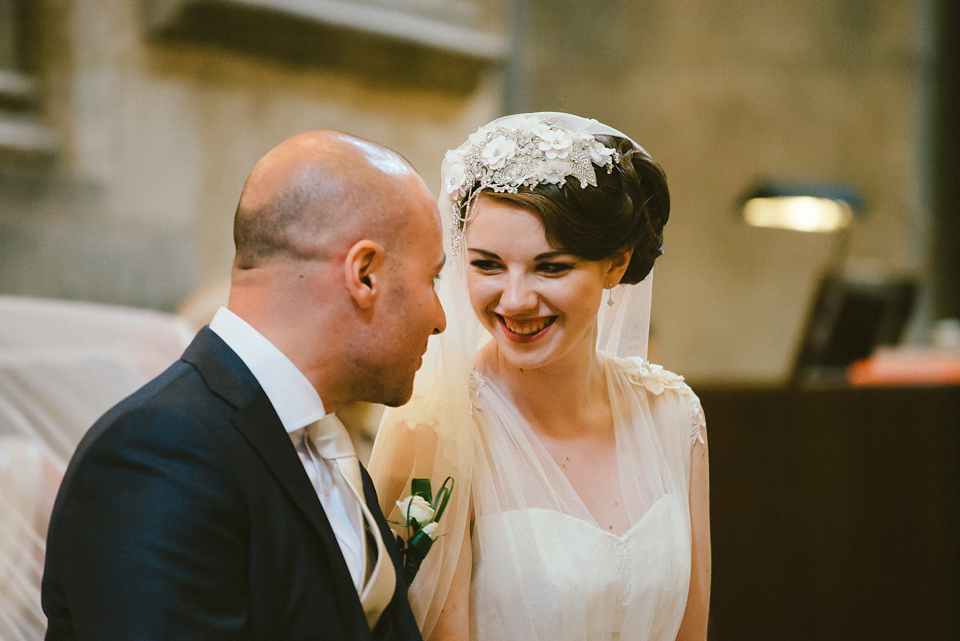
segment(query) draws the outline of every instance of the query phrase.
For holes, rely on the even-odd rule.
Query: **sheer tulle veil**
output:
[[[516,470],[507,475],[486,469],[500,447],[487,436],[481,437],[477,425],[485,420],[474,401],[480,381],[472,369],[475,352],[489,338],[470,308],[466,285],[466,257],[459,247],[456,207],[444,189],[438,203],[444,226],[448,261],[437,287],[447,318],[446,332],[433,338],[416,381],[413,400],[403,407],[386,411],[369,464],[388,519],[399,517],[393,501],[409,494],[411,478],[430,478],[436,488],[448,475],[457,481],[453,498],[440,524],[442,535],[428,556],[410,590],[411,602],[426,639],[434,629],[442,606],[454,586],[453,577],[465,546],[471,546],[470,534],[478,501],[497,501],[509,507],[536,506],[557,510],[590,521],[591,517],[569,497],[569,488],[519,420],[513,418],[507,400],[496,420],[508,423],[509,437],[502,442],[503,451],[520,452]],[[598,350],[620,358],[646,359],[652,287],[652,273],[637,285],[617,285],[612,291],[612,306],[604,296],[597,318]],[[662,496],[672,491],[679,479],[663,478],[663,465],[638,460],[630,462],[631,476],[622,478],[624,495],[636,496],[630,515],[634,523]],[[464,150],[487,132],[499,127],[508,129],[533,117],[564,130],[594,135],[628,136],[596,121],[554,111],[506,116],[484,126],[458,149]],[[629,416],[629,424],[640,427],[625,436],[635,449],[670,457],[661,444],[651,445],[658,410],[631,402],[613,410]],[[530,490],[528,479],[540,475],[561,488],[550,494]],[[486,478],[498,476],[489,486],[472,487],[478,478]],[[446,186],[450,163],[449,153],[441,168]],[[639,467],[661,471],[643,478]]]

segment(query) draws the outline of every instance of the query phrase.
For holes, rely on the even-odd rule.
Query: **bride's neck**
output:
[[[579,432],[592,421],[587,418],[595,414],[598,403],[603,404],[606,398],[606,382],[600,357],[591,346],[576,353],[567,354],[564,358],[539,368],[519,368],[506,361],[494,344],[484,360],[486,373],[497,381],[514,403],[518,410],[531,425],[544,432],[561,437],[572,432]]]

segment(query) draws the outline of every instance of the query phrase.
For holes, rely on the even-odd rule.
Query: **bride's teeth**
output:
[[[534,334],[542,330],[547,325],[547,321],[545,319],[533,324],[523,325],[517,325],[505,318],[504,319],[508,329],[515,334],[526,335]]]

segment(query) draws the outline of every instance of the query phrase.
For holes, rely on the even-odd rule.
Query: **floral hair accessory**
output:
[[[519,115],[497,120],[479,129],[459,148],[446,152],[443,165],[443,185],[450,203],[453,254],[459,254],[463,227],[469,216],[469,211],[476,196],[487,188],[499,193],[517,193],[521,187],[532,187],[540,183],[565,185],[568,176],[576,176],[582,188],[597,185],[595,167],[606,167],[608,174],[620,159],[616,150],[606,147],[584,129],[597,121],[585,120],[578,129],[567,128],[550,119],[535,115]]]
[[[404,576],[408,586],[412,583],[424,559],[434,543],[439,537],[438,528],[440,519],[447,506],[454,487],[454,478],[448,477],[433,497],[430,479],[424,478],[415,478],[411,480],[411,495],[396,503],[401,513],[402,521],[389,521],[394,524],[405,528],[407,536],[396,535],[403,562]]]

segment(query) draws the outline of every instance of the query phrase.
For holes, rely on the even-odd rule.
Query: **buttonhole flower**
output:
[[[427,500],[420,495],[412,495],[401,501],[397,501],[397,505],[404,517],[403,524],[408,525],[413,523],[417,523],[422,525],[430,522],[434,515],[435,511]]]
[[[405,579],[408,586],[412,583],[424,559],[434,543],[439,537],[439,521],[446,508],[454,488],[454,478],[447,477],[434,497],[432,492],[430,479],[422,478],[414,478],[411,482],[411,494],[406,498],[396,502],[401,514],[401,521],[389,521],[394,525],[403,527],[403,533],[395,533],[402,557]]]

